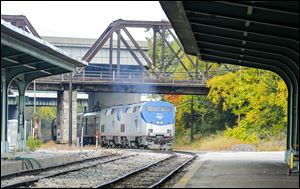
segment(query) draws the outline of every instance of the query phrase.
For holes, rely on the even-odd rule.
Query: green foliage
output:
[[[223,109],[232,111],[236,116],[240,115],[241,117],[239,127],[231,129],[230,128],[226,130],[225,135],[235,137],[247,142],[254,142],[258,140],[282,140],[286,132],[287,116],[287,89],[283,80],[273,73],[269,71],[265,71],[256,69],[242,69],[235,73],[231,73],[221,76],[217,76],[208,81],[208,85],[210,89],[209,98],[215,105],[222,103]]]
[[[169,98],[167,94],[164,99],[174,104],[177,108],[175,128],[175,134],[177,138],[185,136],[190,135],[190,128],[192,123],[194,123],[194,134],[207,134],[216,133],[223,130],[228,126],[232,127],[235,122],[235,116],[229,111],[224,111],[221,106],[214,106],[206,96],[202,96],[182,95],[176,98]],[[194,112],[192,116],[191,112],[191,100],[193,98],[193,106]]]
[[[163,68],[161,63],[162,63],[163,56],[162,49],[162,38],[160,34],[158,32],[156,35],[156,48],[155,61],[156,67],[158,67],[158,69],[162,70]],[[172,58],[173,54],[170,48],[169,49],[166,43],[165,44],[165,51],[164,64],[167,64]],[[153,58],[153,38],[147,38],[148,44],[148,53],[149,57]],[[179,48],[179,46],[173,41],[171,41],[171,38],[169,33],[167,32],[165,32],[165,37],[176,52]],[[171,62],[176,63],[176,59]],[[175,68],[176,66],[178,64],[175,64]]]
[[[191,103],[192,96],[188,95],[183,96],[177,95],[173,99],[172,95],[165,95],[163,99],[174,104],[177,108],[175,132],[177,139],[189,135],[191,123],[194,123],[194,130],[195,134],[207,134],[225,130],[224,135],[228,137],[233,137],[248,143],[256,143],[260,141],[282,141],[285,135],[287,122],[287,89],[284,81],[272,72],[255,69],[241,68],[238,71],[237,66],[212,63],[207,63],[199,60],[197,69],[203,74],[209,67],[209,76],[214,75],[208,82],[208,86],[210,90],[208,97],[200,96],[194,97],[194,112],[192,116],[191,111]],[[186,55],[181,59],[185,67],[175,58],[172,62],[171,66],[166,70],[160,67],[162,58],[162,39],[160,35],[157,35],[156,62],[157,67],[163,71],[170,71],[174,72],[175,79],[185,79],[190,78],[186,72],[186,67],[191,73],[196,71],[195,67]],[[175,51],[179,50],[179,47],[167,33],[166,37],[169,42]],[[172,59],[173,55],[169,48],[166,48],[165,63]],[[148,55],[152,58],[152,39],[148,39],[149,48]],[[228,69],[236,70],[233,72],[224,73]],[[196,57],[191,57],[195,64]],[[181,58],[182,51],[177,55]]]
[[[224,132],[224,136],[229,137],[237,138],[238,139],[244,142],[249,143],[257,143],[258,141],[258,139],[255,132],[251,132],[251,130],[247,129],[243,124],[243,126],[232,128],[227,128]]]
[[[30,151],[34,151],[39,148],[42,144],[43,143],[42,140],[34,139],[34,138],[30,136],[30,138],[29,136],[26,142],[27,146],[28,147]]]
[[[50,137],[51,135],[51,125],[53,120],[56,116],[56,107],[43,106],[41,107],[37,107],[36,110],[36,118],[38,118],[41,122],[41,128],[42,136],[46,136]],[[26,114],[27,119],[35,120],[34,114],[33,107],[26,107],[26,111],[27,115]]]
[[[78,102],[77,105],[77,113],[82,113],[86,110],[84,109],[87,109],[87,107],[79,104]]]

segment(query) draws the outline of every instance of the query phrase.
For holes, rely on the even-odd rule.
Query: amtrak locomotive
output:
[[[172,149],[175,129],[175,118],[176,108],[171,103],[160,101],[155,102],[145,102],[134,104],[114,106],[100,110],[102,111],[85,113],[78,116],[77,133],[78,141],[82,138],[84,144],[95,144],[96,140],[103,146],[112,147],[119,147],[140,148],[140,147],[152,149],[165,149],[167,150]]]

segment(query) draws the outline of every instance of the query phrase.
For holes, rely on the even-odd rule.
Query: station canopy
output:
[[[160,3],[171,23],[184,47],[186,53],[200,56],[201,60],[223,63],[235,64],[272,70],[277,72],[273,67],[279,67],[283,71],[291,70],[296,77],[299,78],[299,1],[236,1],[232,2],[222,1],[161,1]]]
[[[1,19],[1,71],[5,70],[6,76],[6,81],[10,82],[12,80],[16,78],[28,82],[38,78],[48,76],[70,72],[75,71],[76,67],[86,66],[87,64],[85,61],[71,57],[66,53],[47,42],[42,40],[23,30],[16,27],[5,21]]]

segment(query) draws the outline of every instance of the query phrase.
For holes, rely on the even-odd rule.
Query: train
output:
[[[176,107],[171,104],[171,103],[163,101],[150,101],[148,102],[144,102],[132,104],[118,105],[105,108],[98,111],[82,113],[77,115],[77,140],[81,142],[84,145],[96,144],[96,140],[100,146],[107,147],[134,148],[156,149],[167,150],[172,150],[173,146],[175,130],[175,121]]]

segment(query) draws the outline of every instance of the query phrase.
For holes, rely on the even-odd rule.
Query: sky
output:
[[[68,37],[91,38],[98,38],[108,25],[115,20],[119,19],[128,20],[140,20],[155,21],[168,20],[158,1],[73,1],[13,1],[1,1],[1,14],[16,15],[25,15],[36,30],[41,36],[57,36]],[[133,31],[132,35],[138,40],[142,40],[146,37],[139,31]]]

